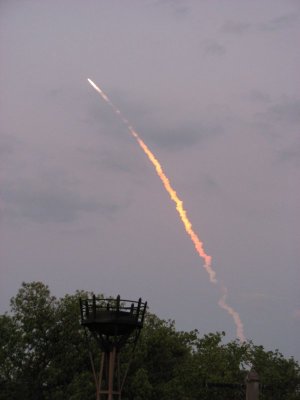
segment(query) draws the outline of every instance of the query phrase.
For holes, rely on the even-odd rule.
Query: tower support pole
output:
[[[112,350],[109,354],[109,367],[108,386],[108,400],[113,400],[114,384],[115,366],[116,349],[115,345]]]

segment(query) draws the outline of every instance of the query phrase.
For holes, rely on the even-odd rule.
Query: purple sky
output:
[[[212,285],[199,257],[185,232],[174,207],[148,160],[116,115],[87,82],[88,77],[101,87],[124,114],[160,161],[184,205],[195,230],[212,258],[218,281],[228,287],[228,303],[238,312],[244,324],[246,337],[271,350],[277,349],[300,360],[299,219],[300,193],[299,189],[300,61],[300,2],[296,0],[209,1],[190,0],[73,1],[3,0],[0,4],[0,164],[1,198],[0,255],[1,259],[0,312],[9,310],[9,300],[17,291],[22,281],[42,280],[57,297],[81,289],[136,299],[141,296],[159,317],[176,319],[176,328],[186,330],[197,328],[202,333],[226,330],[228,340],[236,337],[233,319],[217,305],[221,294],[218,286]]]

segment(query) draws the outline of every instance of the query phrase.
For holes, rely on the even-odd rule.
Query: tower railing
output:
[[[127,375],[129,364],[121,381],[119,363],[119,357],[121,349],[126,345],[131,345],[132,350],[131,353],[132,356],[143,325],[145,314],[147,307],[147,302],[142,302],[141,298],[137,301],[122,299],[118,295],[116,299],[110,298],[106,299],[102,298],[98,298],[94,295],[92,298],[80,299],[80,305],[81,325],[85,328],[87,343],[88,345],[90,334],[96,339],[102,352],[102,357],[99,375],[97,375],[91,352],[89,352],[96,388],[96,400],[104,399],[113,400],[114,398],[121,399],[121,392]]]

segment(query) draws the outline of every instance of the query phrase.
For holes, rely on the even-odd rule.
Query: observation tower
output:
[[[125,345],[130,345],[132,350],[132,356],[143,325],[147,302],[142,302],[141,298],[137,301],[121,299],[119,294],[116,299],[106,299],[93,297],[89,299],[80,299],[81,324],[85,329],[87,343],[89,343],[89,337],[93,336],[96,340],[102,352],[101,362],[99,375],[97,375],[90,350],[89,352],[96,388],[96,400],[112,400],[116,399],[121,400],[121,392],[125,381],[129,366],[121,378],[120,373],[120,352]]]

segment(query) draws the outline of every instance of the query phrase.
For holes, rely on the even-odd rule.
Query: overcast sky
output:
[[[175,209],[148,159],[111,109],[87,82],[88,76],[100,86],[128,119],[159,160],[185,206],[189,217],[207,252],[212,258],[218,281],[228,288],[228,303],[240,314],[247,338],[271,351],[277,348],[287,356],[293,355],[300,360],[299,188],[300,62],[300,2],[296,0],[211,1],[207,0],[80,0],[41,1],[37,0],[0,0],[0,174],[1,188],[0,253],[1,261],[0,312],[9,311],[9,301],[24,281],[43,281],[57,297],[81,289],[135,299],[141,296],[159,317],[175,319],[177,328],[182,330],[199,329],[200,334],[225,330],[230,341],[236,334],[233,319],[219,307],[220,287],[212,284],[179,219]]]

